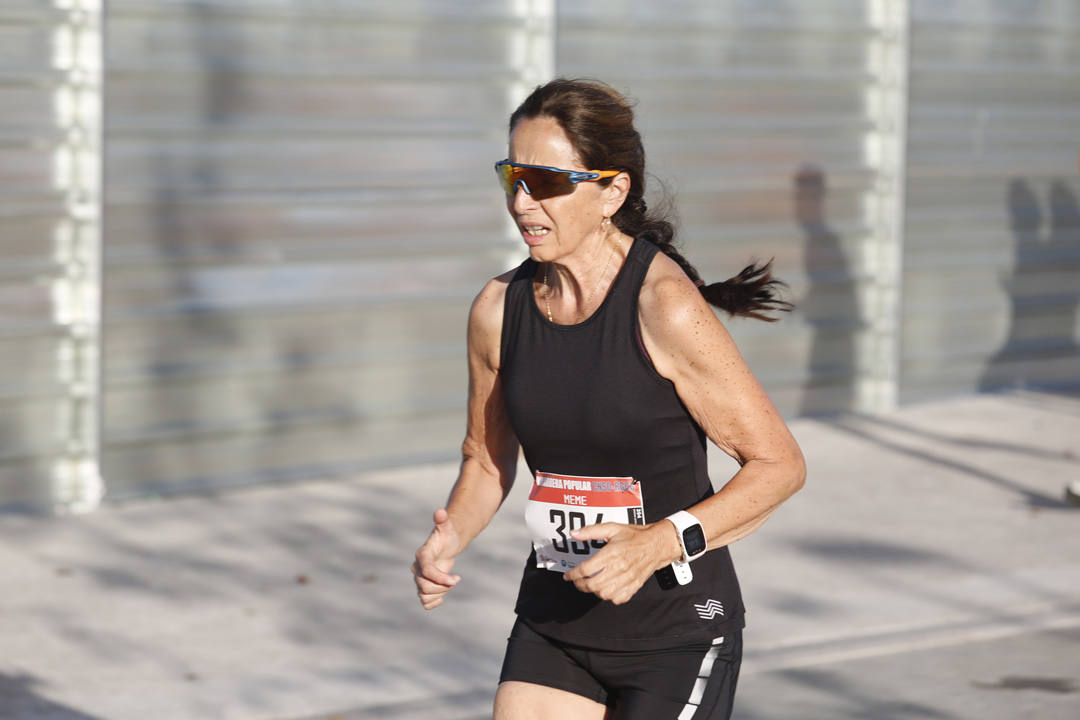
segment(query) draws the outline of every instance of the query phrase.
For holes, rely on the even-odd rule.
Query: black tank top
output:
[[[559,325],[548,320],[539,310],[532,287],[538,264],[529,258],[519,268],[506,291],[501,341],[501,371],[508,414],[531,472],[598,477],[633,477],[641,483],[646,522],[656,522],[713,494],[706,466],[705,434],[678,398],[672,383],[657,372],[643,349],[637,320],[639,291],[658,248],[646,240],[636,239],[605,300],[591,316],[577,325]],[[654,574],[628,603],[618,606],[578,590],[558,572],[536,568],[535,552],[527,559],[515,610],[536,631],[566,643],[612,650],[640,650],[669,647],[711,639],[743,627],[744,607],[727,547],[711,550],[692,564],[694,579],[687,585],[664,589]]]

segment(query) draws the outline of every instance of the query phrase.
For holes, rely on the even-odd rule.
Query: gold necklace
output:
[[[617,253],[618,245],[613,243],[612,252],[608,254],[608,258],[596,284],[586,297],[583,306],[588,306],[593,296],[599,288],[603,281],[610,266],[612,258]],[[544,297],[547,316],[549,322],[554,322],[550,304],[550,296],[553,290],[549,283],[549,273],[550,263],[546,263],[544,273],[544,283],[546,291]]]

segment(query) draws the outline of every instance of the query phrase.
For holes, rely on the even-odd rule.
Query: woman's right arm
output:
[[[445,508],[434,511],[435,527],[426,542],[417,551],[413,571],[420,601],[425,609],[431,609],[441,604],[446,593],[459,582],[460,576],[451,574],[456,557],[488,524],[512,487],[518,455],[518,442],[508,420],[499,369],[503,303],[512,271],[490,281],[473,302],[468,321],[468,356],[469,378],[467,430],[462,450],[463,458],[458,477]]]

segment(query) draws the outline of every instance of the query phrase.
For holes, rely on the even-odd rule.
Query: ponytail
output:
[[[678,264],[699,289],[706,301],[734,316],[749,317],[773,323],[780,318],[768,315],[774,312],[787,312],[794,308],[793,304],[781,298],[780,291],[787,284],[772,277],[772,260],[762,265],[755,261],[745,267],[736,275],[723,281],[706,284],[697,271],[682,255],[673,244],[675,226],[662,215],[650,215],[641,189],[632,187],[631,195],[611,220],[624,233],[651,242]]]

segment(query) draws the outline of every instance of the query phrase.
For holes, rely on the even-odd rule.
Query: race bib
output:
[[[590,525],[606,522],[643,525],[645,520],[640,484],[631,477],[592,477],[561,475],[537,472],[526,508],[525,516],[536,553],[537,567],[562,573],[578,565],[603,546],[603,541],[576,541],[569,537],[571,531]]]

